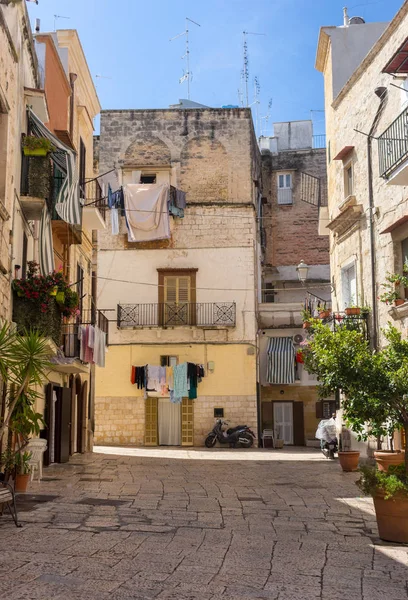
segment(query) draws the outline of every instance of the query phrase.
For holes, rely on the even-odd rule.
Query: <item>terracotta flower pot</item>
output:
[[[345,312],[347,316],[360,315],[361,312],[361,308],[357,307],[350,307],[345,309]]]
[[[405,300],[403,299],[397,299],[394,301],[394,305],[397,306],[399,306],[405,303]]]
[[[303,323],[303,329],[306,329],[310,327],[310,322],[307,321]]]
[[[379,491],[373,498],[380,538],[386,541],[401,543],[408,543],[408,497],[404,496],[398,496],[385,500],[384,494]]]
[[[26,473],[28,474],[18,474],[16,475],[15,484],[15,491],[17,492],[21,492],[25,493],[27,491],[27,487],[30,479],[30,473]]]
[[[348,472],[356,471],[358,469],[358,465],[360,453],[359,451],[339,451],[338,453],[339,461],[343,471]]]
[[[387,472],[390,466],[394,466],[399,465],[404,463],[404,452],[379,451],[374,452],[374,457],[377,463],[378,470],[382,471]]]
[[[319,314],[319,317],[322,319],[328,318],[330,316],[331,312],[332,311],[326,310],[325,311],[321,311]]]

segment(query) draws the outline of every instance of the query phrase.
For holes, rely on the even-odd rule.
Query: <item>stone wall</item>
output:
[[[303,259],[308,265],[324,265],[329,263],[329,244],[327,236],[318,236],[318,228],[319,212],[317,206],[304,201],[302,192],[301,177],[302,172],[309,175],[320,178],[320,185],[322,204],[327,202],[326,149],[281,152],[277,154],[266,153],[262,155],[263,179],[263,196],[268,199],[263,212],[266,238],[265,266],[285,266],[296,265]],[[278,188],[278,171],[292,171],[293,185],[293,205],[279,205],[277,200]],[[312,202],[317,200],[317,195],[305,193],[305,198]]]
[[[94,439],[94,444],[111,444],[144,446],[145,400],[140,397],[97,397],[95,409],[95,417],[96,425]],[[212,429],[215,423],[214,414],[214,408],[224,408],[224,417],[231,425],[246,424],[257,434],[256,396],[199,396],[194,402],[194,446],[203,446],[206,436]]]
[[[340,213],[340,205],[345,201],[344,167],[352,163],[354,178],[354,194],[357,204],[361,206],[361,217],[341,235],[334,233],[330,235],[331,249],[331,265],[335,288],[333,297],[335,310],[344,308],[342,268],[355,263],[357,275],[357,294],[359,303],[372,304],[370,233],[369,182],[367,170],[368,150],[367,137],[357,131],[369,132],[380,102],[373,90],[383,85],[387,90],[387,99],[373,135],[378,136],[393,122],[407,105],[408,94],[390,85],[393,79],[382,70],[406,38],[408,23],[408,5],[404,5],[380,42],[376,45],[353,75],[337,99],[333,99],[331,89],[332,74],[337,62],[345,59],[343,54],[333,54],[329,45],[325,65],[325,97],[327,142],[329,151],[328,176],[329,217],[333,221]],[[384,342],[381,329],[390,321],[406,335],[408,319],[377,299],[383,291],[382,285],[387,272],[402,272],[401,240],[408,237],[407,226],[396,227],[392,233],[382,233],[408,213],[408,186],[394,185],[382,177],[379,168],[379,143],[373,139],[372,148],[374,210],[375,266],[375,285],[374,294],[379,310],[378,329],[380,343]],[[336,156],[346,145],[352,149],[344,160],[334,160]],[[395,84],[402,85],[399,79]]]

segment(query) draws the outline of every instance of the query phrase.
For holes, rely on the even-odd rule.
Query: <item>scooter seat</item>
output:
[[[247,428],[247,425],[238,425],[238,426],[231,428],[230,427],[227,431],[228,436],[229,435],[236,431]]]

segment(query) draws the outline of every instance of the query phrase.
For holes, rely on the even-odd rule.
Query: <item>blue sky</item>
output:
[[[164,108],[187,96],[187,84],[178,84],[186,63],[181,59],[185,49],[184,36],[171,42],[170,38],[185,30],[185,16],[198,22],[201,27],[190,24],[190,43],[192,80],[191,99],[213,107],[239,103],[238,92],[242,67],[242,31],[267,34],[263,36],[248,35],[250,102],[253,101],[254,77],[258,78],[260,86],[259,117],[267,116],[269,99],[272,99],[269,123],[310,118],[311,112],[323,109],[323,88],[322,75],[313,69],[319,28],[324,25],[342,25],[343,0],[207,0],[197,3],[190,0],[151,0],[147,3],[134,0],[39,0],[39,4],[27,3],[31,19],[41,18],[41,31],[54,30],[54,13],[70,19],[57,19],[57,28],[77,28],[93,76],[104,76],[95,79],[102,108]],[[350,0],[349,16],[361,15],[367,21],[389,21],[403,4],[401,0]],[[313,112],[314,133],[324,133],[324,113]]]

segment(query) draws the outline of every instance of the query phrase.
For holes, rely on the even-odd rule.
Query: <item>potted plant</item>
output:
[[[282,449],[284,445],[284,441],[281,436],[281,428],[280,426],[276,426],[275,429],[275,448],[278,449]]]
[[[312,315],[310,311],[305,307],[303,307],[301,311],[301,317],[303,321],[303,328],[306,329],[310,327],[310,322],[312,318]]]
[[[332,393],[339,388],[343,393],[343,409],[347,424],[360,440],[365,440],[373,436],[377,437],[380,449],[382,437],[386,435],[392,438],[394,430],[403,428],[408,440],[408,340],[403,340],[400,331],[390,325],[384,333],[388,344],[381,350],[373,352],[362,332],[339,329],[333,332],[326,326],[320,323],[314,327],[314,334],[305,351],[305,363],[309,372],[316,373],[320,382],[320,388]],[[381,533],[385,530],[383,525],[380,534],[386,540],[408,542],[408,529],[403,536],[398,525],[391,513],[396,511],[400,518],[408,522],[408,499],[401,493],[408,480],[408,443],[404,455],[404,466],[389,467],[388,471],[376,469],[370,484],[366,489],[374,498],[378,523],[387,522],[387,533]],[[396,468],[403,474],[395,479]],[[392,507],[384,503],[393,502]],[[389,495],[390,489],[395,491]]]
[[[15,491],[17,492],[26,493],[31,473],[31,468],[29,462],[31,456],[31,452],[24,452],[22,453],[17,453],[16,456],[15,469],[16,467],[15,484]]]
[[[386,541],[408,544],[408,477],[404,465],[391,467],[388,472],[382,471],[374,467],[362,467],[360,480],[356,483],[364,495],[371,496],[373,499],[380,538]]]
[[[320,307],[319,310],[319,315],[320,319],[325,319],[329,317],[331,313],[331,310],[326,307],[326,303],[324,303],[323,307]]]
[[[49,346],[46,339],[37,332],[32,330],[19,334],[5,323],[0,329],[0,375],[3,385],[4,410],[0,426],[0,440],[3,450],[0,460],[0,471],[6,481],[17,469],[18,475],[27,475],[27,463],[29,456],[25,449],[31,436],[38,435],[44,423],[42,415],[36,412],[35,405],[38,395],[37,390],[42,387],[51,366]]]
[[[357,316],[361,314],[361,307],[353,303],[351,303],[350,306],[349,306],[345,308],[345,312],[347,316]]]
[[[43,157],[56,149],[51,142],[51,141],[46,138],[26,135],[23,140],[23,151],[25,156],[38,156]]]
[[[408,286],[408,276],[397,273],[388,273],[386,277],[386,282],[381,285],[386,290],[380,295],[379,299],[383,302],[388,305],[394,303],[395,306],[399,306],[405,302],[404,298],[402,298],[400,292],[398,288],[402,287],[407,288]],[[407,274],[407,265],[404,264],[403,272]]]

